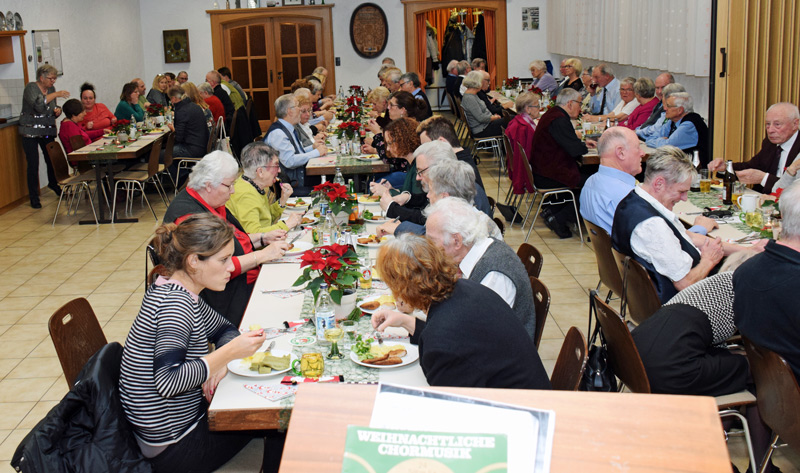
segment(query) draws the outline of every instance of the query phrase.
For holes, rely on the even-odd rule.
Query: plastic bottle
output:
[[[315,322],[316,328],[317,344],[322,345],[331,345],[325,338],[325,329],[335,326],[335,307],[328,291],[328,285],[324,283],[320,285],[319,294],[315,311]]]
[[[136,124],[136,120],[134,116],[135,115],[131,115],[130,127],[130,131],[129,136],[130,134],[130,140],[132,140],[136,138],[137,131]]]
[[[341,172],[341,168],[337,167],[335,169],[335,176],[333,182],[337,184],[339,184],[343,186],[345,185],[345,181]]]
[[[337,233],[338,227],[334,221],[332,212],[329,208],[326,213],[325,220],[322,230],[322,245],[330,245],[337,242]]]

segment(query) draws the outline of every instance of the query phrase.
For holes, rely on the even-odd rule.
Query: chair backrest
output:
[[[800,448],[800,423],[796,421],[800,415],[800,389],[796,378],[791,368],[783,357],[772,351],[757,345],[744,336],[742,338],[750,365],[750,369],[755,383],[758,408],[761,418],[771,430],[796,451]]]
[[[207,143],[207,147],[206,154],[210,153],[213,149],[217,135],[218,131],[215,122],[212,122],[209,132],[209,138]]]
[[[174,157],[174,150],[175,134],[174,132],[170,132],[167,138],[165,149],[163,162],[165,169],[169,168],[172,164]]]
[[[544,326],[546,322],[551,298],[549,291],[544,283],[539,279],[535,277],[529,277],[532,290],[536,318],[535,335],[534,341],[537,348],[538,348],[542,337]]]
[[[538,278],[541,272],[543,265],[543,257],[540,251],[535,247],[527,243],[522,243],[518,249],[517,254],[525,267],[529,276]]]
[[[594,299],[596,306],[597,319],[607,344],[609,365],[616,376],[631,391],[635,393],[650,393],[650,384],[643,363],[627,326],[616,311],[603,301],[596,293]]]
[[[626,312],[635,323],[640,324],[658,310],[662,305],[661,301],[647,270],[639,263],[634,259],[613,250],[615,260],[616,260],[625,288],[625,298],[627,306]]]
[[[159,170],[159,164],[161,148],[161,141],[157,141],[152,145],[148,160],[148,179],[153,177]]]
[[[494,213],[496,206],[496,202],[494,198],[490,196],[487,196],[487,197],[489,204],[491,213]]]
[[[70,175],[68,162],[60,143],[53,141],[46,145],[48,155],[53,167],[56,180],[60,182],[71,177]]]
[[[599,276],[602,283],[614,293],[621,297],[622,294],[622,277],[616,260],[612,252],[612,243],[609,235],[604,229],[589,221],[584,219],[588,230],[590,232],[597,263]]]
[[[507,172],[509,177],[513,175],[514,170],[512,168],[514,159],[513,158],[513,146],[508,136],[507,136],[505,127],[504,126],[502,135],[503,141],[504,154],[506,158],[506,162]]]
[[[531,166],[525,149],[521,143],[517,143],[518,149],[523,159],[519,160],[523,163],[523,168],[525,168],[527,179],[530,187],[536,191],[538,190],[535,184]]]
[[[87,145],[87,144],[82,135],[76,134],[69,137],[70,144],[70,148],[71,147],[73,151],[80,149]]]
[[[504,221],[500,218],[498,217],[494,217],[493,220],[497,226],[500,231],[501,235],[505,235],[505,225]]]
[[[49,331],[69,387],[72,388],[79,372],[89,358],[107,343],[106,338],[91,306],[85,298],[78,298],[67,303],[57,310],[49,320]]]
[[[578,328],[573,326],[569,330],[565,338],[555,364],[551,378],[552,390],[577,391],[585,368],[588,357],[587,354],[588,350],[586,338]]]

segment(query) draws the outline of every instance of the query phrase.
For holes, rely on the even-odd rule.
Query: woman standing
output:
[[[157,103],[165,107],[169,105],[169,100],[167,96],[167,92],[170,82],[168,76],[159,74],[154,78],[151,90],[147,93],[147,101],[151,103]]]
[[[81,87],[81,101],[85,114],[83,119],[80,123],[83,130],[99,130],[110,129],[116,123],[117,119],[104,104],[96,102],[96,96],[94,86],[86,81]]]
[[[120,101],[115,110],[115,115],[117,119],[121,119],[130,120],[132,115],[137,122],[144,120],[144,111],[139,104],[139,95],[137,83],[132,82],[124,84],[120,97]]]
[[[68,98],[70,94],[66,91],[56,91],[54,85],[56,81],[58,71],[54,66],[46,64],[38,68],[36,73],[37,81],[28,83],[23,91],[23,102],[19,120],[19,132],[22,136],[22,144],[27,164],[27,182],[31,207],[37,209],[42,208],[39,197],[39,148],[42,152],[47,169],[48,187],[60,196],[61,189],[56,180],[53,167],[46,149],[46,145],[54,140],[57,134],[56,119],[61,113],[61,109],[56,105],[56,98]]]
[[[228,461],[252,439],[253,435],[210,432],[206,412],[218,384],[227,372],[226,363],[254,354],[266,339],[263,330],[239,334],[239,330],[197,296],[205,289],[223,290],[233,272],[234,231],[224,221],[212,215],[201,214],[189,217],[179,225],[166,224],[156,229],[155,248],[169,276],[160,276],[147,290],[140,310],[128,335],[123,353],[119,380],[120,398],[126,417],[133,427],[143,455],[149,459],[156,472],[191,471],[213,471]],[[217,349],[209,352],[209,343],[213,343]]]

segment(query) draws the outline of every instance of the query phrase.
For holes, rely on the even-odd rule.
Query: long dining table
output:
[[[96,174],[96,182],[100,185],[104,173],[108,178],[109,189],[114,189],[114,174],[113,165],[120,161],[138,158],[150,152],[153,146],[160,146],[170,130],[166,129],[143,133],[134,141],[130,141],[124,144],[115,144],[113,137],[104,137],[79,149],[75,150],[68,154],[69,161],[90,162],[94,165]],[[106,217],[106,202],[97,191],[99,213],[97,223],[103,224],[114,223],[133,223],[138,222],[138,218],[115,218],[108,209],[110,217]],[[95,220],[81,220],[79,224],[96,224]]]
[[[208,412],[210,429],[215,431],[269,429],[283,428],[293,406],[294,396],[274,401],[260,396],[247,387],[277,388],[281,386],[281,380],[292,372],[261,378],[244,377],[229,372],[218,386]],[[313,317],[313,298],[309,291],[299,292],[291,285],[302,273],[298,256],[293,256],[262,265],[251,297],[240,326],[243,331],[255,326],[266,329],[284,329],[284,323]],[[417,360],[406,366],[387,369],[368,368],[357,365],[349,359],[349,350],[343,349],[344,360],[325,360],[325,376],[343,376],[346,383],[367,383],[388,382],[416,386],[428,386]],[[274,349],[292,353],[297,359],[305,352],[319,352],[326,356],[331,347],[314,344],[303,346],[293,346],[293,339],[314,336],[314,328],[309,322],[295,329],[266,340],[263,349],[271,342],[276,341]],[[359,297],[383,294],[389,292],[380,281],[373,281],[373,288],[369,290],[359,289]],[[362,317],[358,325],[358,333],[365,335],[372,333],[370,317]],[[399,331],[389,338],[395,338],[399,341],[407,341],[407,334]],[[307,230],[298,242],[311,243],[311,232]],[[373,261],[377,250],[371,247],[368,251]],[[374,233],[375,224],[367,223],[367,230]]]

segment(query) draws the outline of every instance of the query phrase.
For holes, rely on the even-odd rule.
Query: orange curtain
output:
[[[425,15],[417,15],[415,28],[417,37],[416,46],[417,52],[416,71],[419,76],[423,89],[427,85],[424,80],[426,67],[426,55],[427,47]]]
[[[487,59],[486,59],[490,74],[491,87],[493,90],[496,86],[498,78],[496,76],[497,72],[496,63],[496,44],[495,11],[485,10],[483,14],[483,18],[485,31]]]
[[[424,16],[427,21],[437,30],[437,37],[438,49],[440,53],[444,44],[444,36],[450,16],[450,11],[446,9],[442,9],[438,10],[432,10],[418,16]]]

